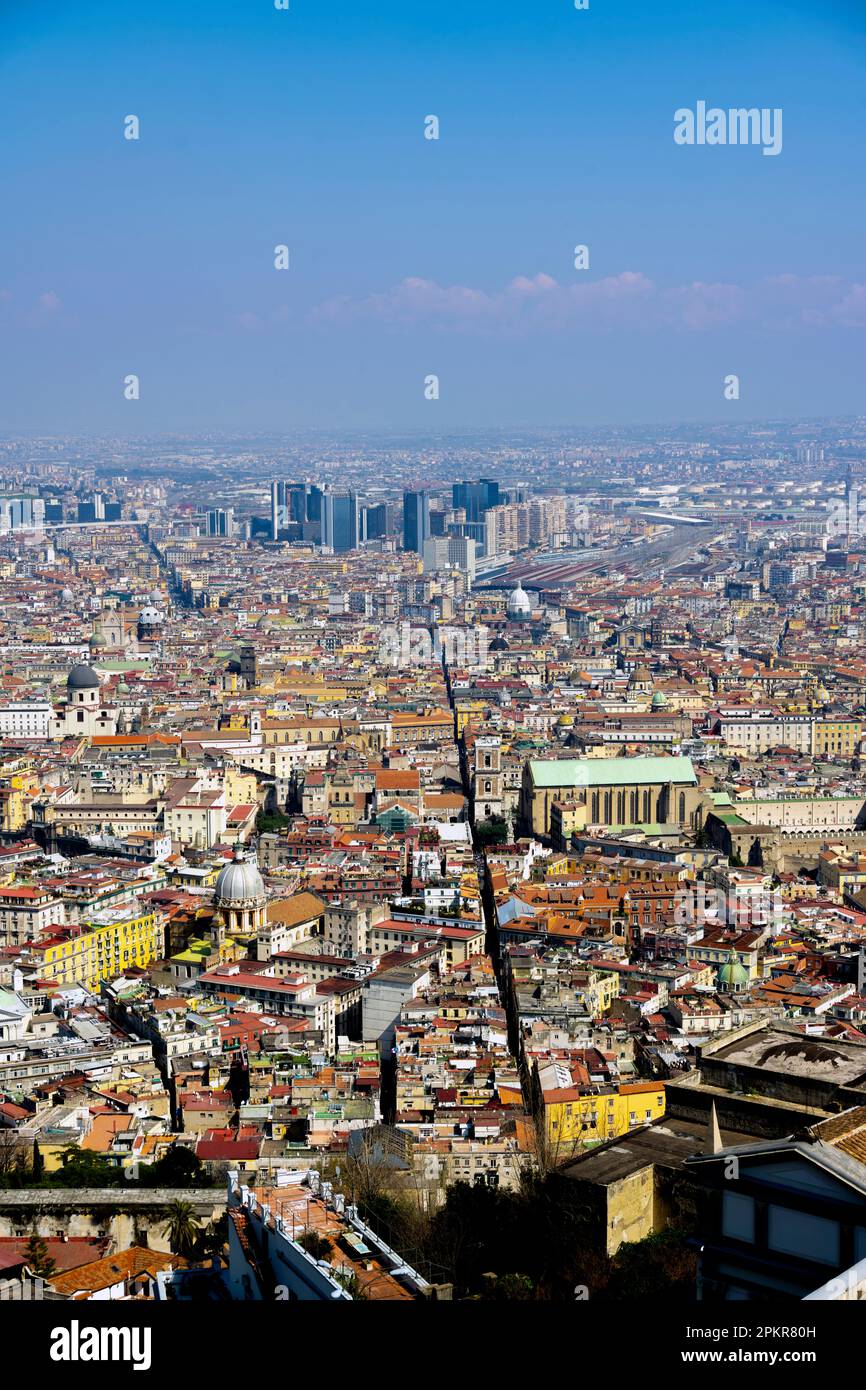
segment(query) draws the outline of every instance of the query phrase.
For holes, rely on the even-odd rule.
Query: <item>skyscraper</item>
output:
[[[359,541],[359,505],[357,495],[351,492],[341,493],[326,490],[321,495],[321,511],[322,545],[336,552],[342,552],[357,548]]]
[[[487,510],[498,505],[500,500],[499,485],[496,480],[480,479],[474,482],[466,480],[452,485],[453,508],[465,510],[466,522],[479,522]]]
[[[361,509],[364,522],[362,539],[371,540],[386,536],[389,530],[388,506],[384,503],[377,503]]]
[[[410,491],[403,494],[403,549],[422,554],[424,543],[430,536],[429,501],[428,494],[423,491]]]
[[[216,508],[208,511],[206,517],[206,529],[208,537],[232,537],[234,533],[234,517],[233,508]]]
[[[270,530],[272,539],[277,539],[281,535],[290,539],[318,540],[321,523],[321,506],[322,490],[314,484],[307,482],[287,482],[276,480],[271,484],[271,511]]]

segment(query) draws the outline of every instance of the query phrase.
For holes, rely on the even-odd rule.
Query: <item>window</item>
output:
[[[773,1250],[828,1264],[837,1264],[839,1260],[839,1226],[836,1221],[772,1204],[768,1210],[768,1247]]]
[[[726,1237],[754,1244],[754,1233],[755,1215],[753,1198],[726,1191],[723,1195],[722,1218],[722,1232]]]

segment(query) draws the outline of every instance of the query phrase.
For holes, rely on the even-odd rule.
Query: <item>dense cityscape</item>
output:
[[[866,5],[860,0],[665,0],[159,0],[42,5],[0,4],[0,937],[0,1359],[13,1390],[79,1370],[259,1386],[351,1376],[514,1378],[517,1337],[549,1379],[551,1333],[576,1380],[622,1372],[645,1383],[809,1365],[825,1381],[857,1365],[856,1304],[866,1302],[866,181],[858,176],[866,134]]]
[[[662,1296],[681,1302],[858,1298],[866,1246],[866,544],[858,480],[866,471],[864,418],[685,429],[430,438],[6,439],[0,528],[0,1297],[27,1300],[615,1300]]]

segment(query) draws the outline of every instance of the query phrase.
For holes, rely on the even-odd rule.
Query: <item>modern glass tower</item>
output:
[[[429,497],[425,491],[410,491],[403,494],[403,549],[422,554],[424,542],[430,537]]]

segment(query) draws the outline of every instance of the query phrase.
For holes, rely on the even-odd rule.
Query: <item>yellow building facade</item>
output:
[[[119,916],[111,921],[87,924],[73,934],[53,939],[36,950],[41,955],[40,974],[42,979],[66,985],[81,984],[91,990],[98,990],[101,981],[112,979],[134,966],[145,967],[163,954],[163,929],[153,912],[130,916]]]
[[[853,757],[858,749],[862,733],[862,722],[856,719],[815,719],[813,726],[813,742],[812,751],[813,755],[830,755],[838,757]]]
[[[578,1151],[583,1145],[616,1138],[665,1115],[665,1092],[663,1083],[626,1083],[606,1093],[583,1093],[575,1089],[549,1091],[542,1094],[546,1140],[551,1152],[558,1152],[565,1156]]]

